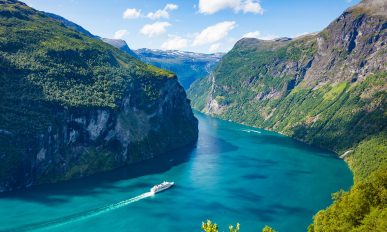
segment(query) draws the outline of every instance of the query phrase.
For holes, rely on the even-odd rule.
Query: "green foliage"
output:
[[[262,232],[276,232],[274,229],[266,225],[262,230]]]
[[[204,78],[199,81],[193,82],[188,93],[189,94],[189,98],[192,99],[191,104],[192,107],[200,111],[204,110],[208,100],[209,94],[208,90],[211,88],[211,82],[208,78]]]
[[[211,220],[207,220],[207,222],[206,223],[202,222],[202,230],[205,232],[218,232],[218,228],[217,224],[212,222]]]
[[[348,159],[349,164],[354,173],[355,184],[349,192],[340,191],[332,195],[334,202],[330,207],[325,210],[321,210],[314,218],[314,222],[309,226],[309,232],[329,231],[344,232],[376,231],[386,231],[387,227],[387,141],[387,131],[382,131],[381,133],[371,136],[360,143],[354,149]]]
[[[66,173],[65,180],[71,179],[77,177],[87,176],[94,173],[103,171],[107,171],[111,170],[117,166],[116,161],[114,157],[115,155],[109,152],[99,151],[93,148],[85,152],[81,159],[76,165],[72,166],[70,170]]]
[[[249,44],[245,45],[237,43],[231,51],[225,55],[214,71],[214,73],[207,78],[194,82],[188,92],[188,97],[193,100],[192,104],[195,109],[203,110],[209,97],[208,92],[211,88],[213,75],[215,76],[216,85],[213,91],[216,96],[223,96],[226,103],[230,106],[227,114],[232,114],[228,119],[237,118],[243,114],[249,116],[251,112],[245,113],[248,107],[252,111],[260,107],[256,100],[257,95],[270,89],[273,92],[286,92],[291,89],[294,81],[294,77],[288,76],[273,76],[270,74],[277,64],[283,62],[293,62],[301,58],[303,62],[300,66],[307,64],[311,58],[315,46],[313,42],[307,41],[306,44],[299,42],[283,43],[279,44],[268,41],[261,41],[256,44]],[[246,118],[243,115],[242,119],[247,122]]]
[[[347,85],[347,83],[341,83],[331,87],[331,89],[327,92],[325,93],[323,97],[324,101],[331,101],[335,99],[342,94],[345,89],[346,89]]]
[[[317,213],[314,218],[314,223],[310,225],[308,231],[311,232],[344,232],[377,231],[386,231],[387,227],[387,170],[386,167],[374,172],[366,179],[355,184],[349,192],[342,192],[334,197],[334,203],[328,208]]]
[[[134,140],[140,138],[145,140],[130,145],[136,160],[143,160],[143,153],[149,152],[146,158],[188,142],[186,138],[195,138],[197,134],[197,127],[187,127],[187,119],[185,109],[185,99],[176,97],[173,101],[172,109],[163,109],[169,113],[161,126],[160,121],[150,123],[161,127],[148,136],[140,124],[147,118],[139,113],[135,113],[142,119],[127,116],[131,113],[123,112],[122,108],[131,109],[135,107],[139,112],[146,114],[160,105],[160,98],[166,95],[165,87],[177,76],[169,72],[143,63],[121,51],[97,39],[93,39],[65,26],[60,22],[39,11],[33,9],[21,2],[12,0],[0,0],[0,180],[21,186],[26,178],[33,179],[34,183],[45,183],[89,175],[101,171],[110,170],[124,163],[117,154],[124,154],[120,143],[114,140],[109,141],[88,141],[88,136],[81,133],[79,141],[70,144],[64,143],[67,131],[73,128],[77,131],[79,126],[69,121],[70,115],[78,115],[87,116],[98,110],[104,110],[122,122]],[[42,147],[56,146],[53,150],[47,149],[47,157],[43,160],[36,161],[36,156]],[[186,136],[173,137],[179,132],[170,129],[178,127],[186,128]],[[49,140],[51,144],[44,144],[53,133],[59,136]],[[157,114],[152,120],[161,120]],[[166,134],[172,138],[166,139]]]
[[[298,86],[287,93],[283,91],[291,81],[285,77],[281,78],[271,78],[262,76],[257,80],[251,79],[252,86],[246,87],[235,81],[226,83],[228,91],[216,88],[214,92],[218,96],[222,96],[222,102],[227,102],[227,108],[219,117],[224,119],[273,130],[289,135],[304,141],[342,153],[354,147],[361,141],[371,135],[377,134],[387,126],[387,120],[384,110],[387,106],[387,93],[382,86],[387,82],[387,71],[368,76],[363,82],[349,83],[344,82],[331,85],[326,85],[316,89],[305,86]],[[201,80],[194,83],[189,95],[193,102],[193,107],[202,111],[210,97],[208,91],[211,87],[211,82],[207,80]],[[223,79],[230,79],[224,77],[216,81],[216,86],[222,86]],[[274,96],[265,98],[265,91],[272,91]],[[243,77],[243,73],[239,75]]]
[[[96,107],[113,109],[117,108],[125,94],[132,88],[136,88],[136,93],[142,97],[138,105],[145,106],[159,98],[160,94],[160,87],[166,78],[175,78],[174,74],[140,62],[121,51],[97,39],[93,39],[67,27],[41,12],[33,10],[21,2],[0,0],[0,92],[1,128],[15,132],[36,132],[46,128],[53,123],[61,123],[52,118],[52,107],[56,105],[68,107]]]
[[[207,222],[202,222],[202,231],[207,232],[218,232],[218,228],[219,229],[217,224],[212,222],[211,220],[207,220]],[[229,232],[239,232],[240,228],[240,224],[238,222],[235,227],[232,225],[229,226]]]
[[[214,72],[214,76],[194,82],[188,93],[193,107],[204,112],[209,101],[214,100],[227,103],[220,112],[210,112],[223,119],[272,130],[291,136],[302,141],[335,151],[340,154],[347,154],[346,159],[354,173],[355,186],[349,193],[341,192],[334,195],[335,202],[329,210],[320,212],[315,218],[315,223],[310,227],[310,231],[386,231],[386,208],[383,201],[371,200],[376,198],[387,197],[374,189],[382,189],[370,187],[375,178],[365,183],[365,179],[374,173],[386,172],[387,163],[387,112],[387,72],[383,70],[354,81],[334,81],[326,82],[325,77],[316,76],[316,80],[302,80],[296,79],[302,74],[299,70],[287,71],[287,67],[297,66],[297,69],[310,65],[316,50],[315,40],[307,37],[300,40],[281,42],[269,42],[253,40],[241,40],[221,61]],[[350,55],[345,48],[334,48],[333,52],[337,55],[337,60],[339,64]],[[318,34],[326,40],[333,37],[331,30],[325,30]],[[310,84],[314,81],[321,85]],[[351,202],[356,202],[361,209]],[[372,230],[372,225],[378,229]]]
[[[387,131],[383,131],[376,135],[370,137],[364,140],[355,148],[353,152],[349,154],[348,162],[354,174],[354,178],[355,182],[361,181],[367,177],[373,172],[379,169],[387,167]]]
[[[205,232],[218,232],[219,230],[218,226],[217,224],[212,222],[211,220],[207,220],[207,222],[202,222],[202,230]],[[238,222],[235,227],[232,225],[229,226],[229,232],[239,232],[240,230],[240,225]],[[276,232],[274,229],[266,225],[262,230],[262,232]]]
[[[239,232],[240,228],[240,224],[238,222],[235,227],[232,225],[229,226],[229,232]]]
[[[2,62],[7,62],[11,69],[7,71],[7,75],[14,73],[22,73],[30,83],[41,89],[44,99],[48,101],[58,102],[63,105],[70,106],[104,107],[115,108],[133,81],[143,80],[152,78],[161,79],[176,77],[171,73],[142,63],[127,55],[123,52],[97,39],[93,39],[66,27],[58,21],[48,17],[43,13],[34,10],[19,2],[5,1],[9,4],[0,4],[0,55]],[[156,90],[152,89],[144,89],[147,93]],[[151,92],[152,96],[157,93]]]

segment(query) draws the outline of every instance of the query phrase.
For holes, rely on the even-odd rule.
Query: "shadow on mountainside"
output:
[[[221,152],[230,152],[239,148],[221,139],[202,133],[201,134],[202,140],[180,149],[173,151],[152,159],[128,165],[112,171],[101,173],[86,177],[53,184],[47,184],[36,186],[23,190],[19,190],[0,194],[0,199],[15,199],[25,201],[36,202],[51,206],[55,206],[69,202],[69,196],[81,196],[99,194],[112,190],[120,192],[131,192],[140,189],[148,189],[153,183],[147,183],[143,182],[130,184],[123,187],[114,185],[116,181],[126,180],[148,175],[163,173],[169,170],[173,167],[188,162],[191,158],[199,153],[209,155]],[[207,142],[209,138],[211,144]],[[215,146],[219,149],[211,148]]]

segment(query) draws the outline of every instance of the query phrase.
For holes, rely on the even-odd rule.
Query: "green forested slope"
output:
[[[66,27],[58,21],[49,17],[45,14],[34,10],[21,3],[7,4],[14,1],[3,1],[0,10],[0,59],[4,68],[26,73],[29,81],[37,86],[41,87],[47,100],[57,101],[67,105],[79,105],[92,106],[115,107],[118,99],[122,96],[131,79],[138,78],[153,77],[157,78],[174,77],[172,74],[141,63],[120,51],[96,39],[92,39]]]
[[[188,93],[194,108],[220,118],[280,132],[311,144],[335,151],[347,160],[354,173],[355,187],[346,195],[347,199],[358,198],[358,194],[366,196],[357,200],[365,204],[363,212],[348,212],[350,206],[337,206],[351,200],[336,202],[329,209],[321,212],[315,218],[316,227],[311,227],[311,231],[344,231],[359,230],[365,221],[379,220],[373,210],[377,206],[384,212],[386,205],[378,201],[364,203],[369,198],[373,198],[375,193],[386,188],[385,178],[380,180],[378,191],[370,191],[366,188],[359,187],[375,181],[375,175],[383,176],[387,171],[387,109],[387,45],[387,17],[384,10],[387,6],[386,1],[366,0],[345,12],[320,33],[293,39],[281,39],[270,41],[251,39],[241,39],[221,61],[211,76],[193,83]],[[359,218],[347,227],[334,229],[328,226],[337,218],[349,214],[351,219],[357,213]],[[377,216],[387,220],[385,213]]]
[[[197,121],[193,115],[184,91],[178,83],[174,74],[143,63],[114,47],[70,28],[45,13],[31,8],[21,2],[13,0],[0,0],[0,192],[30,185],[51,182],[85,176],[119,167],[131,162],[147,159],[192,142],[197,138]]]

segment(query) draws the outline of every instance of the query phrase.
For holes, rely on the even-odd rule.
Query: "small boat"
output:
[[[164,182],[158,185],[153,186],[150,190],[150,192],[154,194],[165,190],[171,188],[174,184],[174,182],[170,182],[164,181]]]

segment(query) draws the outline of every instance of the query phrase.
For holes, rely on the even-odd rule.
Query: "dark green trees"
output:
[[[321,211],[315,215],[313,224],[309,226],[308,232],[354,232],[371,231],[380,232],[387,231],[387,169],[385,168],[375,172],[363,181],[361,181],[353,186],[349,192],[340,192],[334,195],[334,203],[326,209]]]

